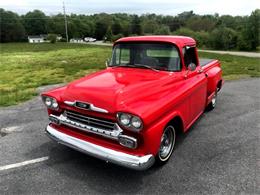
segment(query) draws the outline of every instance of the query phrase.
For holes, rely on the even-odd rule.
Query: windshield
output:
[[[141,68],[151,68],[159,70],[174,71],[180,71],[181,68],[179,54],[177,49],[174,45],[165,43],[142,43],[120,43],[115,45],[113,49],[112,60],[111,58],[110,66],[125,66]]]

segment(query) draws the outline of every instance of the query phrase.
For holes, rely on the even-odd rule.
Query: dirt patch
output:
[[[2,128],[0,130],[0,137],[3,137],[11,133],[20,132],[22,131],[23,127],[19,126],[10,126],[12,127],[8,127]]]

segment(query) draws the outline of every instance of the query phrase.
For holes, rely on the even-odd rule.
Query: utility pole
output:
[[[63,0],[63,6],[64,18],[65,26],[66,40],[68,44],[68,32],[67,19],[66,15],[65,4]]]

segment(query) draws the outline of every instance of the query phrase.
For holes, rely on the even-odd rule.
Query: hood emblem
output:
[[[97,107],[90,103],[78,101],[64,101],[64,102],[66,105],[73,106],[80,109],[89,110],[95,111],[97,112],[108,113],[108,111],[102,108]]]

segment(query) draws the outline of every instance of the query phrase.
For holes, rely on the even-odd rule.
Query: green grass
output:
[[[0,106],[4,106],[13,105],[31,98],[36,95],[36,88],[40,86],[51,84],[68,82],[74,79],[78,78],[95,71],[105,68],[105,61],[111,54],[111,47],[102,47],[79,44],[68,44],[64,43],[52,44],[43,44],[13,43],[11,44],[0,44],[1,51],[0,70]]]
[[[207,58],[216,59],[220,60],[222,67],[223,71],[223,75],[226,81],[227,80],[231,80],[243,78],[254,77],[260,77],[260,58],[254,58],[238,56],[231,55],[225,54],[218,54],[203,52],[199,52],[200,59],[201,58]]]
[[[30,99],[34,96],[37,95],[36,90],[37,87],[45,85],[68,82],[81,77],[92,72],[105,68],[105,60],[111,56],[111,47],[107,46],[98,46],[79,44],[71,44],[61,43],[51,44],[47,43],[41,44],[15,43],[10,43],[8,44],[0,44],[0,106],[7,106],[16,104]],[[260,77],[259,65],[259,58],[251,58],[200,52],[200,57],[212,58],[219,59],[222,63],[225,79],[234,79],[250,77]]]

